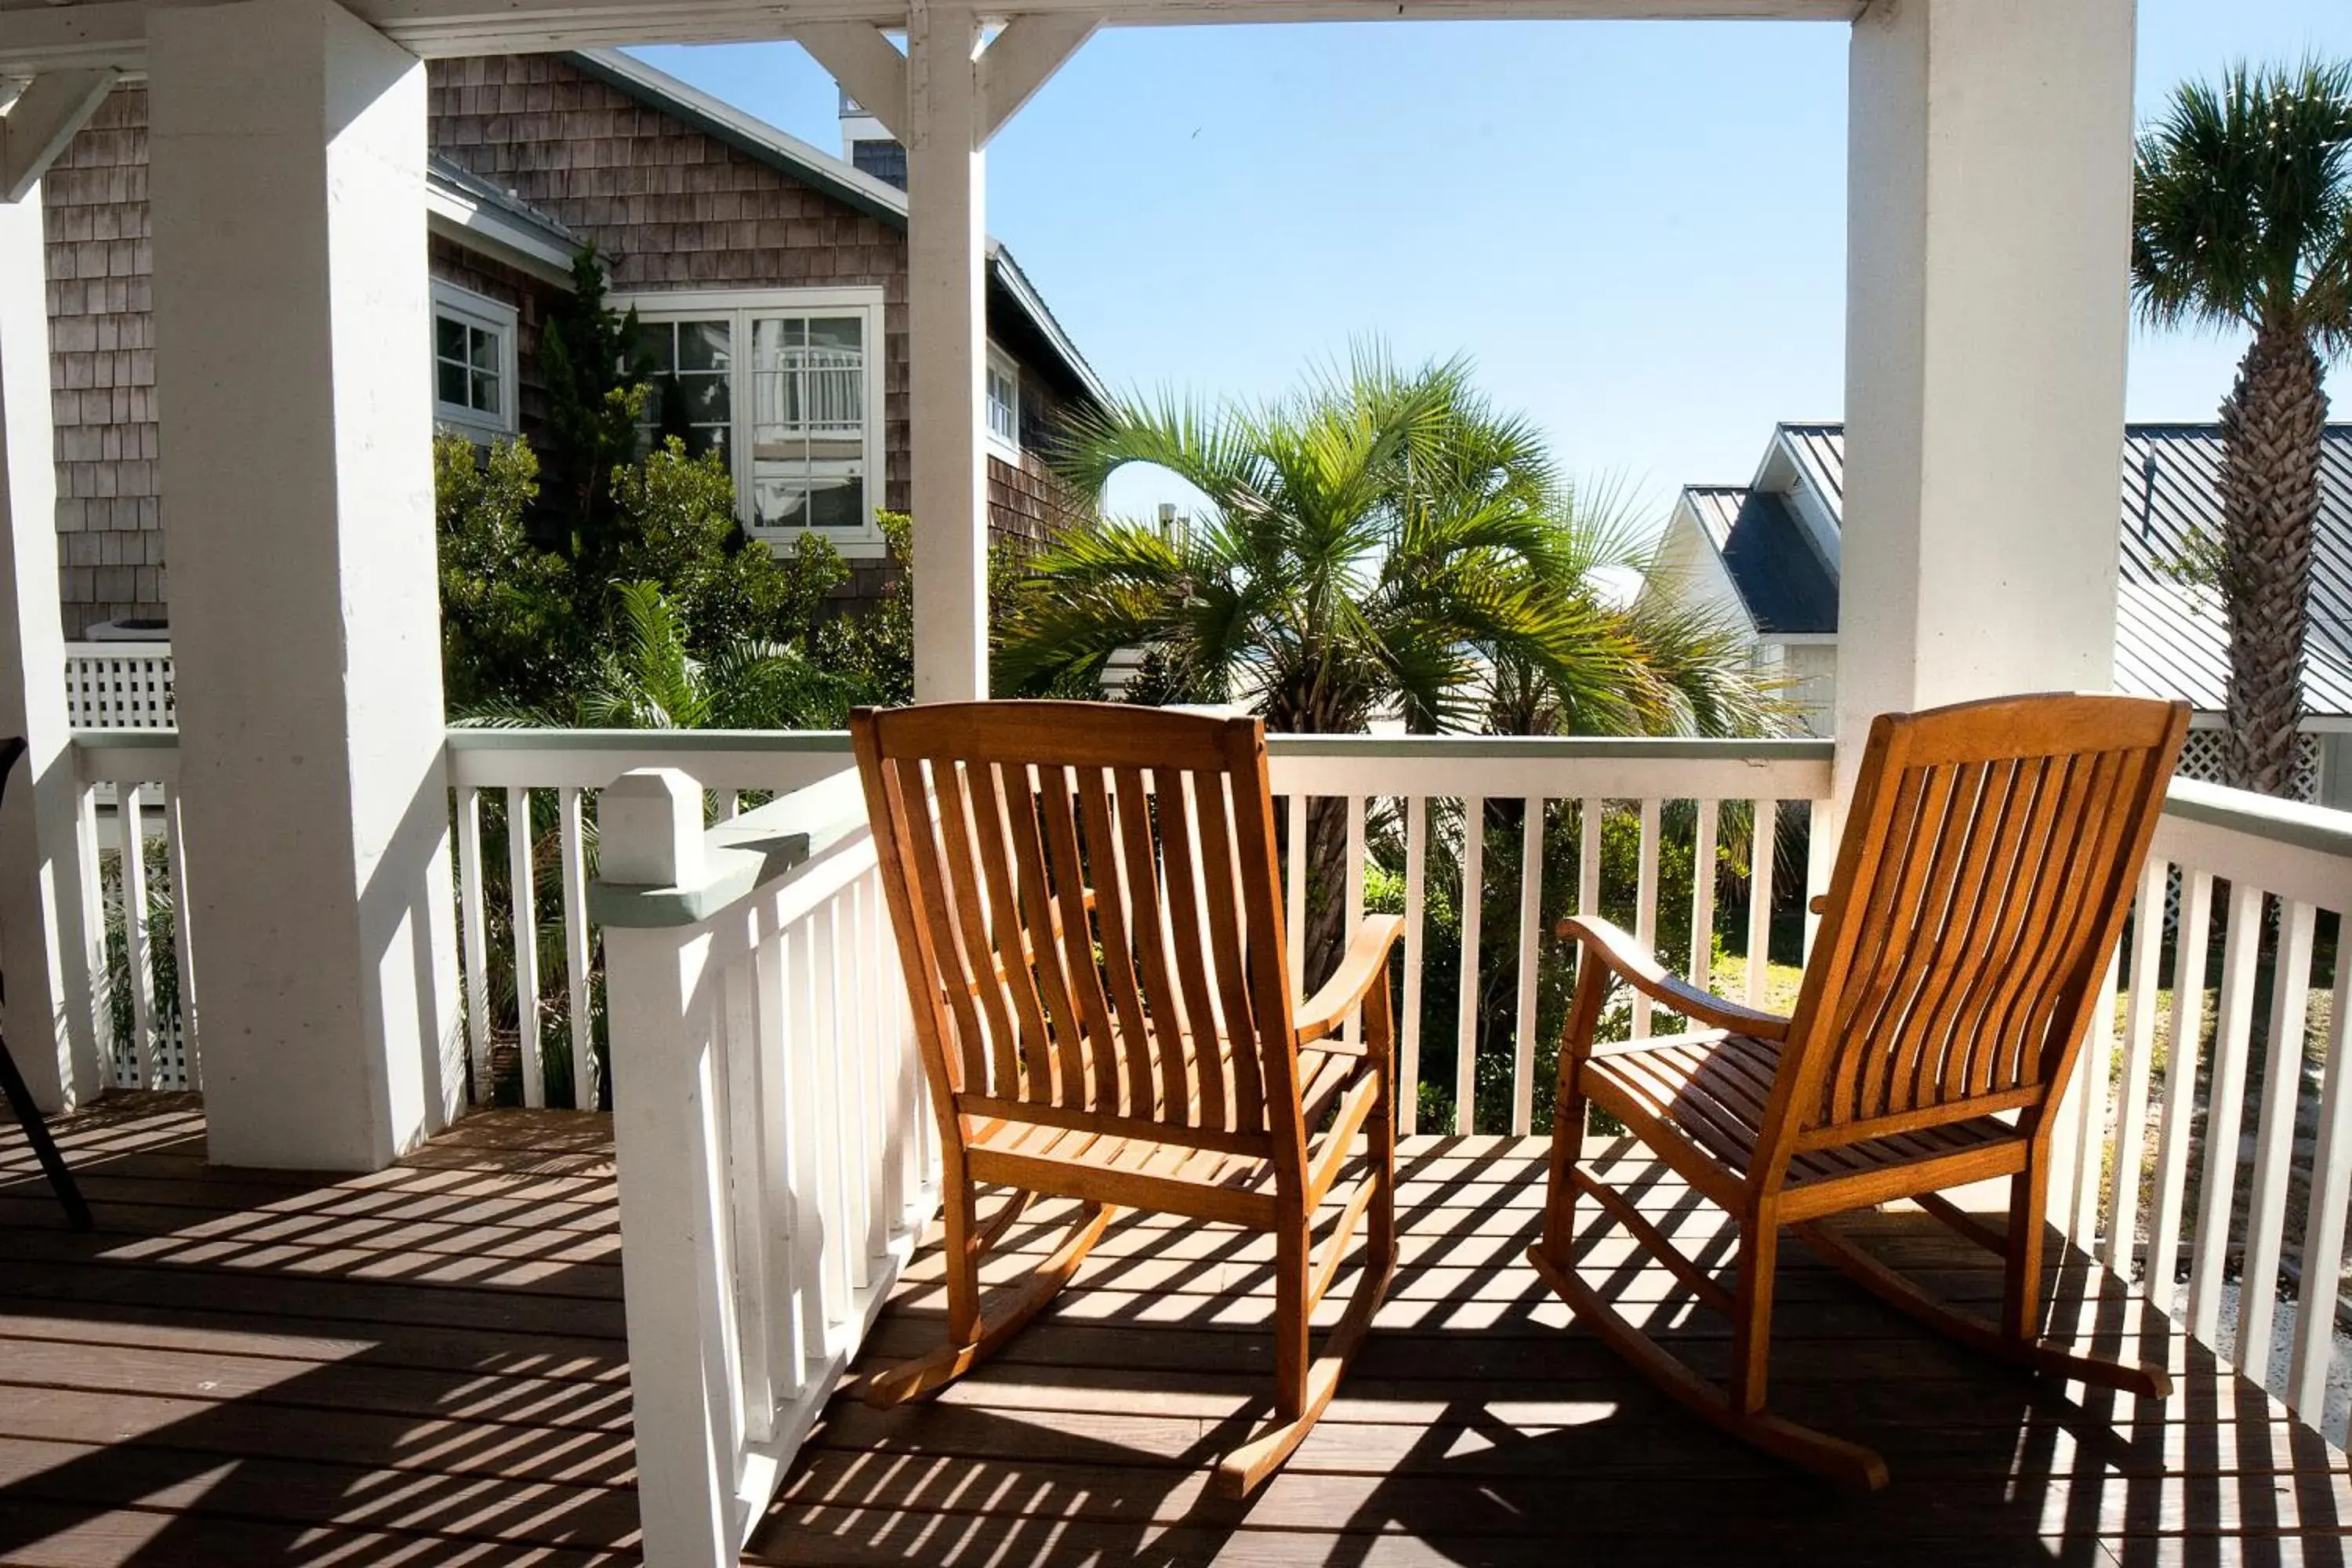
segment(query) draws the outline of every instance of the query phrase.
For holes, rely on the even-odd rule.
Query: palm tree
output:
[[[2302,713],[2300,681],[2326,403],[2321,358],[2352,343],[2352,65],[2307,62],[2295,69],[2231,68],[2218,84],[2183,83],[2162,119],[2141,135],[2137,150],[2133,275],[2139,314],[2160,328],[2196,325],[2252,333],[2233,388],[2221,406],[2223,529],[2216,557],[2231,636],[2229,783],[2278,795],[2294,790]]]
[[[1008,616],[999,668],[1017,682],[1093,678],[1121,649],[1150,649],[1154,698],[1244,701],[1276,732],[1351,732],[1391,715],[1415,731],[1486,730],[1524,696],[1529,728],[1622,733],[1739,725],[1767,706],[1749,679],[1748,697],[1728,700],[1722,664],[1694,634],[1702,623],[1617,604],[1595,580],[1599,566],[1639,563],[1622,521],[1579,507],[1528,423],[1501,415],[1472,387],[1462,361],[1402,372],[1374,346],[1269,406],[1121,403],[1087,418],[1066,435],[1058,466],[1081,492],[1098,495],[1113,474],[1130,464],[1152,464],[1188,482],[1208,498],[1208,514],[1180,531],[1107,519],[1065,535],[1038,553]],[[1336,802],[1318,802],[1309,815],[1309,980],[1338,954],[1345,817]]]
[[[686,619],[653,582],[633,582],[614,585],[619,646],[603,651],[571,700],[571,711],[491,702],[467,710],[456,721],[467,726],[610,729],[735,729],[776,730],[837,728],[861,693],[856,681],[824,669],[795,647],[750,638],[728,642],[706,658],[693,656]]]

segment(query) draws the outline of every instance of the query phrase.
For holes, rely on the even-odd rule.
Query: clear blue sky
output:
[[[1111,385],[1254,395],[1277,393],[1360,334],[1381,334],[1405,358],[1469,353],[1491,394],[1544,426],[1571,472],[1621,476],[1662,511],[1680,483],[1747,479],[1775,420],[1834,417],[1842,413],[1846,27],[1822,24],[1417,24],[1111,30],[1095,37],[990,147],[989,222]],[[2140,114],[2149,115],[2177,81],[2240,57],[2352,56],[2352,0],[2141,0],[2138,70]],[[823,148],[839,148],[832,80],[795,45],[647,48],[644,58]],[[2218,339],[2139,336],[2133,342],[2131,417],[2209,419],[2227,388],[2239,345]],[[2352,372],[2330,377],[2339,417],[2352,417]]]

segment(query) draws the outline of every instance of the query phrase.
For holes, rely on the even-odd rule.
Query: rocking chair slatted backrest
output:
[[[1107,727],[1093,704],[939,704],[856,716],[852,723],[882,867],[908,973],[933,1088],[962,1111],[1250,1153],[1270,1150],[1270,1129],[1299,1137],[1299,1097],[1262,729],[1256,721],[1137,711]]]
[[[1782,1151],[1832,1146],[2044,1103],[2060,1091],[2095,1005],[2188,722],[2186,707],[2164,702],[2041,698],[1995,700],[1874,721],[1816,944],[1793,1016],[1773,1124],[1794,1128]]]

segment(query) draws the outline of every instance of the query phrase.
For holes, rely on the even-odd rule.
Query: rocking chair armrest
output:
[[[1600,962],[1649,996],[1698,1023],[1773,1041],[1786,1039],[1789,1019],[1730,1002],[1692,984],[1665,970],[1650,952],[1622,929],[1599,917],[1577,916],[1564,920],[1557,930],[1559,937],[1575,939]]]
[[[1377,982],[1386,978],[1389,954],[1403,936],[1404,921],[1397,915],[1370,915],[1357,930],[1335,973],[1314,995],[1300,1003],[1296,1022],[1297,1040],[1301,1046],[1335,1034],[1346,1017]]]

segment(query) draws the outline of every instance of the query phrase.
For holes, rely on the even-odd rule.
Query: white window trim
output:
[[[432,318],[446,316],[464,321],[470,326],[497,333],[499,344],[499,408],[494,415],[467,406],[442,402],[438,396],[438,343],[429,329],[427,344],[428,364],[433,367],[436,422],[480,439],[514,434],[519,426],[518,348],[519,317],[516,308],[437,279],[431,285]]]
[[[866,503],[866,521],[858,529],[823,527],[814,530],[847,558],[874,559],[883,556],[887,544],[872,513],[884,504],[886,459],[884,295],[880,288],[854,288],[662,291],[611,298],[611,308],[624,312],[635,309],[641,321],[650,323],[734,314],[729,403],[738,422],[752,403],[743,380],[750,365],[743,316],[769,310],[797,314],[862,314],[866,345],[866,416],[864,444]],[[730,432],[730,448],[740,522],[751,529],[751,445],[739,422]],[[793,534],[754,535],[780,552],[790,544]]]
[[[984,387],[982,411],[984,438],[989,449],[1012,465],[1018,467],[1022,458],[1018,437],[1021,426],[1021,377],[1018,363],[992,342],[987,347],[986,361],[990,369],[1005,378],[1013,389],[1013,439],[1008,440],[996,430],[989,416],[988,403]]]

